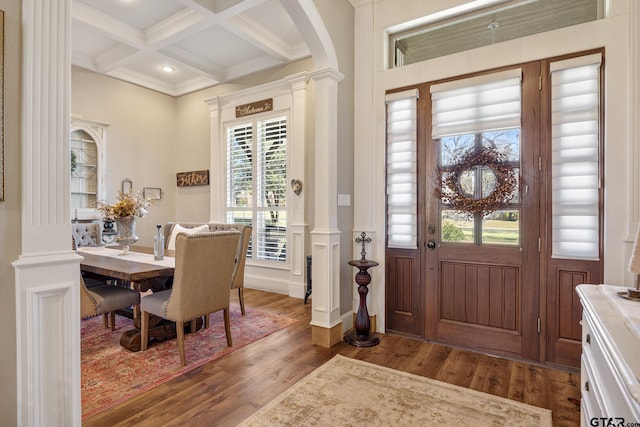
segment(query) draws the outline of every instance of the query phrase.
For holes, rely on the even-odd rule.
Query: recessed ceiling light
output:
[[[168,73],[174,72],[176,70],[173,67],[164,65],[166,66],[161,66],[161,70]]]

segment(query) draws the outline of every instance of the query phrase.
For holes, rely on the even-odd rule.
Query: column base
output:
[[[332,347],[342,341],[342,322],[330,328],[327,328],[315,325],[311,325],[312,331],[312,344],[317,345],[328,348]]]

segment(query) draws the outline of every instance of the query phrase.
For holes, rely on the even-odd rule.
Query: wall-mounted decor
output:
[[[298,195],[301,193],[302,189],[302,183],[300,180],[296,179],[292,179],[291,182],[291,187],[295,194]]]
[[[176,174],[177,182],[177,187],[197,186],[202,185],[209,185],[209,170],[200,170],[202,171],[179,172]]]
[[[161,198],[161,188],[149,187],[144,187],[143,190],[143,197],[146,198],[153,200],[160,200]]]
[[[122,182],[121,187],[122,193],[126,194],[127,193],[131,191],[132,191],[132,182],[129,178],[125,178]]]
[[[273,99],[269,98],[264,100],[258,101],[252,103],[236,106],[236,118],[247,116],[273,110]]]

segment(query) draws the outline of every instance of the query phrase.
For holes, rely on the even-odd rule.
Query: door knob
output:
[[[428,240],[427,244],[427,248],[430,250],[435,250],[436,248],[436,242],[433,240]]]

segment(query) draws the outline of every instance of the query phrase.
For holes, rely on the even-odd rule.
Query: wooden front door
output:
[[[538,322],[540,285],[538,267],[538,234],[539,221],[538,160],[540,145],[536,144],[540,103],[529,100],[538,97],[539,63],[522,65],[521,96],[524,109],[520,126],[511,128],[440,137],[428,143],[426,164],[435,166],[426,170],[427,188],[441,188],[427,194],[429,207],[425,214],[427,234],[427,249],[424,253],[425,276],[425,337],[440,342],[519,358],[538,359]],[[475,211],[497,191],[509,191],[511,200],[486,210]],[[468,211],[457,210],[457,199],[473,202]],[[515,187],[503,188],[509,178],[516,180]],[[453,182],[450,175],[455,173]]]
[[[417,224],[415,246],[391,247],[389,237],[392,230],[388,227],[386,259],[386,330],[444,343],[516,358],[579,367],[581,330],[579,302],[574,289],[579,283],[601,283],[603,258],[601,244],[603,186],[597,177],[602,175],[599,137],[598,92],[584,93],[593,83],[574,85],[574,80],[585,77],[581,66],[597,67],[601,51],[580,54],[522,64],[518,66],[432,84],[418,85],[416,166],[418,193],[415,221],[402,218],[395,220],[400,224]],[[475,119],[468,110],[495,111],[502,107],[490,103],[494,92],[478,93],[475,100],[463,99],[470,86],[498,82],[498,86],[513,77],[513,70],[518,70],[516,88],[509,86],[518,98],[513,103],[520,106],[516,121],[503,120],[499,113],[492,125],[470,130],[466,123]],[[451,127],[462,132],[442,131],[440,111],[447,117],[463,118]],[[577,71],[564,79],[569,88],[559,89],[563,82],[559,76],[552,85],[552,74],[564,69]],[[597,101],[593,106],[574,108],[584,100]],[[587,247],[591,247],[589,256],[582,255]],[[453,91],[461,88],[460,100]],[[410,232],[402,228],[403,236],[411,236]],[[491,99],[487,106],[480,99]],[[559,111],[567,105],[569,112]]]

